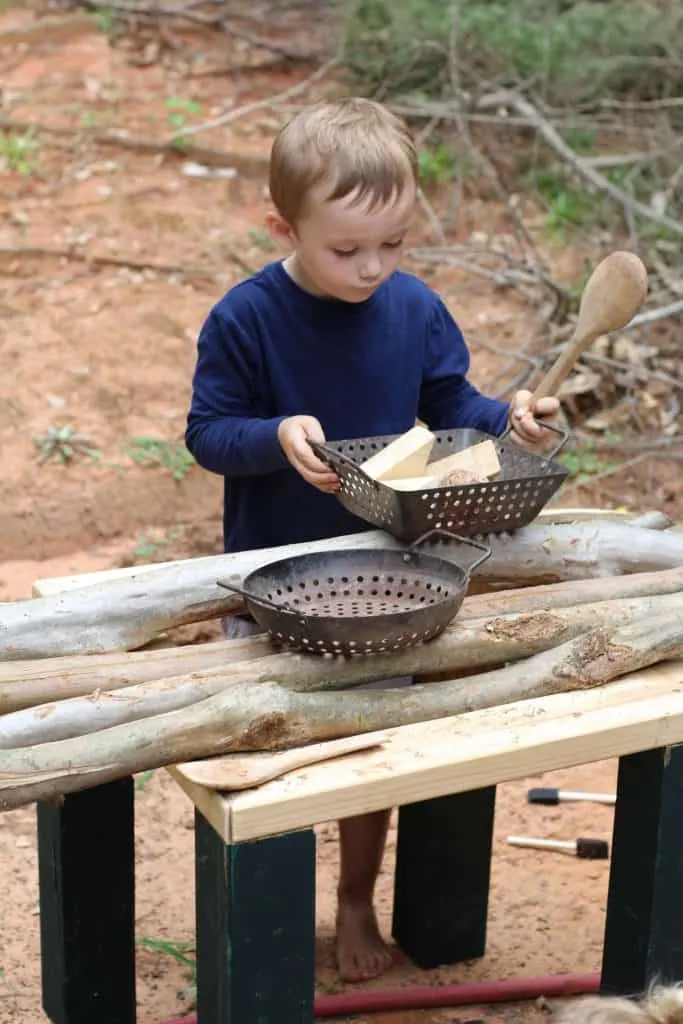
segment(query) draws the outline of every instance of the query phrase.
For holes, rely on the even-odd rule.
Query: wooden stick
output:
[[[574,640],[509,667],[447,683],[415,686],[402,690],[369,691],[351,694],[298,694],[274,683],[242,684],[186,708],[60,742],[5,751],[0,754],[0,811],[71,792],[147,769],[232,751],[284,749],[315,741],[365,733],[553,693],[594,687],[662,660],[678,657],[683,653],[683,619],[677,614],[647,616],[623,628],[594,630]]]
[[[356,548],[403,547],[382,532],[369,532],[305,544],[182,561],[117,580],[45,598],[17,602],[0,607],[0,661],[139,648],[164,631],[176,625],[219,617],[241,607],[239,599],[218,587],[215,579],[232,575],[238,584],[250,570],[278,558],[315,551]],[[477,570],[476,579],[493,581],[502,586],[613,576],[645,571],[664,570],[683,565],[683,535],[629,527],[617,522],[527,526],[512,535],[491,536],[492,556]],[[436,548],[436,553],[448,553],[446,549]]]
[[[545,651],[599,626],[610,629],[660,612],[664,615],[678,611],[683,621],[683,593],[672,596],[580,606],[561,611],[506,616],[456,623],[445,635],[426,645],[395,654],[331,661],[312,656],[280,654],[189,675],[176,675],[108,692],[95,691],[79,698],[61,699],[61,677],[55,676],[54,701],[6,715],[1,719],[0,750],[58,741],[177,710],[237,686],[277,679],[280,685],[300,692],[350,688],[366,682],[419,673],[447,680],[456,672],[503,665]]]
[[[576,606],[575,619],[579,631],[583,622],[593,625],[610,611],[599,607],[603,603],[673,595],[683,591],[683,568],[661,573],[640,573],[629,576],[569,582],[467,597],[460,613],[441,638],[421,650],[419,667],[414,670],[413,654],[405,661],[409,672],[451,671],[490,665],[488,658],[510,660],[538,651],[535,645],[543,641],[539,618],[520,631],[508,615],[532,615]],[[274,649],[265,635],[245,640],[216,641],[210,644],[100,655],[82,655],[0,663],[0,715],[51,702],[105,691],[109,692],[160,679],[208,673],[215,669],[230,673],[237,662],[254,678],[261,669],[269,676],[268,662],[258,660],[272,657]],[[353,685],[354,677],[348,671],[361,662],[339,663],[282,653],[279,670],[292,663],[302,686],[317,686],[323,675],[330,685]],[[480,632],[481,623],[470,625],[471,620],[499,619],[498,634],[508,621],[508,643],[492,645],[490,634]],[[372,660],[374,676],[404,674],[402,655],[390,655],[391,663]],[[551,645],[557,642],[559,634],[551,629],[544,638]],[[617,615],[626,610],[615,606]]]

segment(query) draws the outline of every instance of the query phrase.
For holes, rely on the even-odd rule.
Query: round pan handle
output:
[[[271,601],[267,598],[261,597],[257,597],[249,593],[239,586],[226,579],[216,579],[217,585],[240,595],[244,600],[260,604],[272,610],[280,612],[287,610]]]
[[[435,528],[428,531],[419,537],[408,546],[413,550],[418,545],[422,544],[427,539],[435,535],[441,535],[459,542],[483,552],[482,556],[477,559],[464,570],[468,576],[491,556],[492,550],[491,545],[486,545],[468,538],[458,535],[450,531],[439,528]]]

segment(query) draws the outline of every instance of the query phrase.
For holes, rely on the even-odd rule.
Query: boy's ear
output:
[[[293,248],[295,243],[295,234],[291,227],[277,211],[269,211],[266,216],[266,225],[273,240],[280,248],[290,252]]]

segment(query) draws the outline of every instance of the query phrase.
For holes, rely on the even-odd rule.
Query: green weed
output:
[[[248,231],[250,241],[264,252],[272,252],[276,249],[276,245],[268,232],[259,228],[253,228]]]
[[[185,99],[181,97],[170,97],[165,102],[168,124],[174,135],[173,145],[182,149],[187,145],[187,140],[182,134],[188,123],[188,116],[202,113],[201,105],[194,101]]]
[[[14,173],[22,175],[30,175],[36,170],[35,154],[39,151],[41,143],[34,129],[30,128],[23,132],[18,132],[13,130],[5,131],[0,131],[0,166]]]
[[[125,452],[139,465],[162,467],[170,472],[175,480],[179,481],[183,480],[194,464],[195,460],[182,442],[171,441],[160,438],[144,436],[130,438]]]
[[[616,464],[599,455],[591,446],[579,449],[560,454],[557,458],[572,474],[572,483],[583,483],[588,481],[595,475],[615,468]]]
[[[150,769],[142,772],[136,777],[135,788],[138,791],[142,791],[154,775],[154,770]]]
[[[418,153],[418,172],[420,183],[426,187],[437,184],[441,184],[450,180],[454,175],[456,167],[453,153],[446,145],[440,144],[435,150],[423,150]]]
[[[173,540],[176,536],[175,531],[169,531],[166,536],[160,539],[154,540],[143,535],[138,538],[136,546],[133,551],[133,555],[137,558],[150,558]]]
[[[151,951],[172,957],[184,968],[183,978],[187,983],[187,987],[178,992],[179,998],[195,1003],[196,995],[196,967],[195,946],[190,942],[178,942],[170,940],[153,939],[141,937],[136,939],[138,944]]]
[[[79,454],[95,460],[100,460],[101,452],[92,446],[90,437],[79,433],[69,426],[60,426],[50,425],[47,432],[34,438],[34,443],[39,452],[38,463],[42,464],[48,461],[54,461],[64,464],[68,464]]]

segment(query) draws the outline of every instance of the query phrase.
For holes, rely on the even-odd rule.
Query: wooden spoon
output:
[[[210,789],[225,790],[239,790],[252,787],[281,776],[294,769],[357,752],[379,747],[387,738],[387,733],[375,733],[357,735],[334,740],[310,744],[304,747],[273,752],[261,752],[227,755],[179,764],[174,767],[190,781]]]
[[[533,402],[542,397],[557,394],[559,387],[569,374],[580,356],[596,338],[625,326],[642,306],[647,293],[647,272],[642,262],[635,254],[625,251],[614,251],[602,260],[594,270],[586,284],[581,298],[577,323],[573,335],[555,362],[537,386],[533,394]]]

